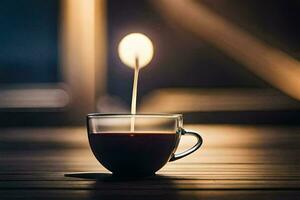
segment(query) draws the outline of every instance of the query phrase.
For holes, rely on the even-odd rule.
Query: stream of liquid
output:
[[[131,122],[130,131],[133,132],[134,132],[135,128],[135,116],[134,116],[136,113],[136,109],[137,93],[138,82],[139,70],[139,62],[138,58],[136,58],[135,63],[134,77],[132,93],[131,111],[131,113],[133,116],[131,118]]]

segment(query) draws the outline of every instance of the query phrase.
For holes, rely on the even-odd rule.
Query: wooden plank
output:
[[[168,199],[177,200],[182,200],[191,199],[195,200],[199,199],[212,200],[221,200],[244,199],[269,200],[296,199],[294,200],[300,199],[300,194],[296,191],[255,191],[257,190],[249,191],[244,191],[220,190],[212,191],[214,190],[188,191],[170,191],[166,190],[148,191],[136,191],[132,192],[122,191],[114,191],[114,194],[110,191],[96,190],[36,190],[32,191],[28,190],[17,190],[17,192],[13,190],[3,191],[0,190],[0,195],[2,200],[11,199],[63,199],[61,200],[72,199],[76,200],[79,199],[98,199],[113,200],[117,199],[128,200],[141,200],[139,199],[148,200],[164,200]]]
[[[56,197],[60,199],[91,199],[95,198],[113,199],[117,198],[128,199],[152,198],[159,199],[227,199],[249,197],[260,199],[274,199],[281,195],[295,199],[299,198],[300,184],[300,127],[272,127],[268,126],[256,127],[252,126],[212,125],[193,125],[186,128],[202,132],[204,144],[200,150],[190,156],[178,161],[169,163],[158,172],[158,176],[136,180],[116,179],[111,176],[108,171],[99,164],[90,151],[84,128],[57,128],[53,129],[43,128],[21,130],[17,129],[5,129],[1,131],[0,138],[0,199],[16,198],[21,199],[35,198],[52,199]],[[182,151],[192,145],[194,138],[184,137],[177,151]]]

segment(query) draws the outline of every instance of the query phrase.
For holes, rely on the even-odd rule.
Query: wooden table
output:
[[[200,131],[204,140],[204,146],[195,153],[181,160],[169,163],[153,177],[138,180],[118,179],[111,176],[96,160],[89,149],[85,129],[81,127],[74,128],[34,128],[0,129],[0,199],[119,199],[123,200],[130,199],[162,199],[166,200],[179,199],[227,199],[231,200],[240,199],[300,199],[300,127],[228,125],[190,125],[185,128]],[[194,138],[185,137],[181,142],[179,151],[190,146]]]

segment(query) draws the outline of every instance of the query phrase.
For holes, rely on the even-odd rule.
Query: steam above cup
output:
[[[126,35],[120,42],[118,48],[118,53],[121,60],[124,64],[132,68],[136,68],[136,60],[138,60],[138,68],[142,68],[149,64],[153,57],[153,53],[154,51],[152,42],[148,37],[143,34],[139,33],[133,33]]]

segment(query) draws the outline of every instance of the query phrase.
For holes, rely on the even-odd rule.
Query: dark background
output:
[[[169,26],[147,0],[132,0],[128,1],[116,0],[111,0],[107,3],[108,37],[108,93],[121,97],[129,104],[131,96],[131,82],[133,74],[132,70],[122,64],[117,55],[117,45],[123,36],[131,32],[143,32],[152,39],[155,49],[155,55],[153,61],[141,72],[139,89],[141,96],[157,88],[172,87],[201,87],[205,88],[242,87],[271,87],[265,83],[233,60],[204,42],[184,32]],[[59,43],[58,39],[59,25],[59,0],[2,0],[0,7],[0,22],[1,26],[0,37],[0,83],[59,82],[61,78],[59,67]],[[278,48],[284,50],[295,57],[299,57],[299,37],[300,31],[299,24],[300,16],[299,12],[300,5],[299,1],[294,0],[267,0],[263,1],[255,0],[225,0],[213,1],[203,0],[207,6],[254,35]]]
[[[271,87],[263,81],[258,78],[241,65],[214,48],[185,32],[169,26],[156,11],[150,3],[150,1],[142,1],[138,0],[124,1],[113,0],[108,2],[108,36],[109,40],[108,79],[108,89],[109,93],[119,96],[129,103],[131,98],[131,81],[133,77],[133,71],[122,64],[117,55],[117,46],[122,37],[128,33],[133,32],[140,32],[144,33],[150,37],[154,43],[155,53],[153,61],[145,68],[141,72],[139,90],[141,96],[155,89],[167,87],[217,88],[240,87]],[[299,52],[300,16],[299,12],[300,4],[298,1],[270,0],[263,1],[255,0],[229,0],[211,1],[205,0],[205,4],[218,13],[238,25],[245,30],[276,47],[286,51],[295,57],[299,57]]]
[[[57,82],[61,80],[59,66],[59,57],[58,53],[59,47],[58,33],[59,29],[59,15],[60,9],[59,0],[2,0],[0,4],[0,60],[0,84],[25,83],[34,83]]]
[[[122,37],[131,32],[141,32],[150,37],[154,44],[155,53],[152,62],[141,71],[139,83],[139,99],[157,89],[164,88],[226,88],[269,88],[277,90],[259,78],[243,66],[221,52],[214,47],[178,28],[166,23],[150,1],[144,0],[108,0],[107,5],[107,90],[107,94],[117,98],[123,105],[130,106],[133,75],[133,70],[124,65],[120,60],[117,54],[117,46]],[[57,83],[62,81],[60,61],[60,45],[59,41],[60,25],[60,0],[2,0],[0,6],[0,85],[8,86],[23,83]],[[274,47],[282,50],[296,58],[300,58],[300,16],[299,12],[300,6],[299,1],[293,0],[245,0],[241,1],[235,0],[220,0],[216,1],[202,0],[208,7],[233,23]],[[300,113],[296,110],[278,110],[273,117],[285,123],[295,121]],[[210,113],[203,113],[208,116],[210,122],[224,122],[219,119],[229,119],[233,116],[232,120],[241,119],[240,113],[232,113],[228,114],[214,113],[212,118]],[[266,115],[259,115],[255,112],[245,113],[252,118],[265,119]],[[31,113],[25,115],[30,122]],[[15,111],[9,113],[13,118]],[[286,116],[282,121],[282,116]]]

